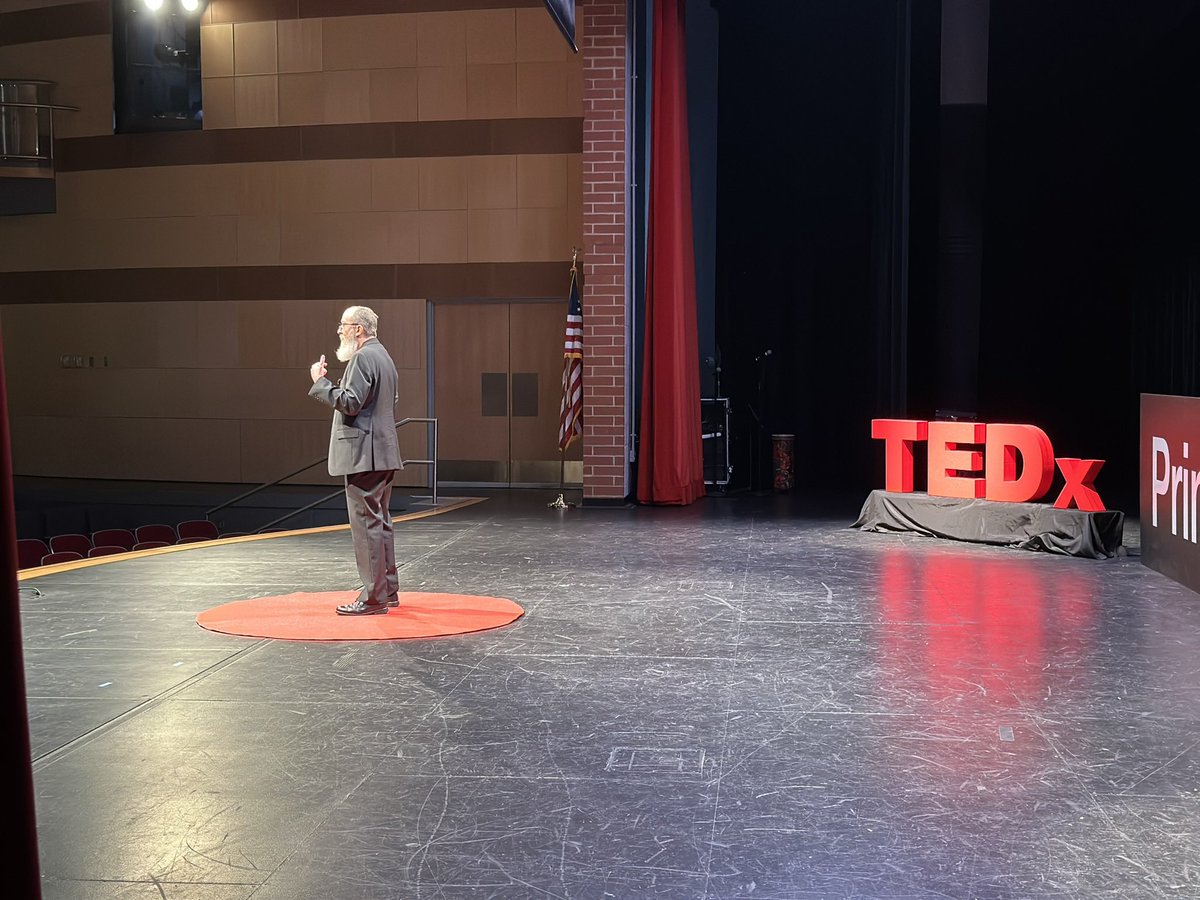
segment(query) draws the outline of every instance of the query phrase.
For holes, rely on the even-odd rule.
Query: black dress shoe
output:
[[[388,610],[387,604],[365,602],[361,597],[350,604],[336,606],[337,615],[354,616],[387,614]]]
[[[391,608],[399,607],[400,604],[398,599],[398,595],[394,594],[388,598],[386,605]]]

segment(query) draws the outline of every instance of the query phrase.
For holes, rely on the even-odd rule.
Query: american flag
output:
[[[576,277],[576,271],[573,266],[572,271],[565,334],[559,436],[558,444],[560,451],[565,451],[575,439],[582,435],[582,417],[583,411],[582,388],[583,357],[582,348],[582,307]]]

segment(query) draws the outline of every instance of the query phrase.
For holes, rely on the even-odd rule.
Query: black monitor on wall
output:
[[[575,0],[545,0],[546,5],[552,17],[565,37],[573,52],[578,53],[578,49],[575,39]]]

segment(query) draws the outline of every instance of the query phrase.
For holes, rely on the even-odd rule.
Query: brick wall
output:
[[[588,1],[582,4],[583,106],[583,130],[584,350],[584,500],[622,498],[627,494],[626,471],[626,321],[625,234],[626,222],[626,49],[627,15],[626,0],[611,2]]]

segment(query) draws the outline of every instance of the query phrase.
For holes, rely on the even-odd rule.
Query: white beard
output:
[[[337,359],[341,362],[348,362],[357,349],[357,342],[353,339],[342,338],[335,354]]]

